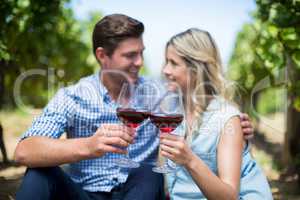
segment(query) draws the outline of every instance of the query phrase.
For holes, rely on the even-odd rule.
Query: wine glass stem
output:
[[[127,151],[125,155],[125,158],[129,160],[130,159],[129,154],[129,146],[127,146],[126,149]],[[133,128],[136,133],[136,128],[132,126],[130,127]]]
[[[160,154],[158,161],[158,166],[161,167],[167,165],[167,158],[165,158],[165,157],[161,155],[161,150],[162,152],[161,147],[159,147],[159,156]],[[166,134],[168,133],[162,132],[160,130],[160,134]]]

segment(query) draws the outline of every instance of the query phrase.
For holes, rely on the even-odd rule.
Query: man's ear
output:
[[[104,48],[100,47],[98,47],[95,52],[96,57],[98,61],[102,64],[104,64],[105,60],[105,59],[107,56],[105,51]]]

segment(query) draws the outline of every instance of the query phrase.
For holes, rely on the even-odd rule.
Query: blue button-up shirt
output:
[[[116,115],[117,104],[111,99],[106,88],[101,82],[99,77],[99,73],[83,78],[76,84],[59,90],[45,108],[40,116],[35,119],[31,127],[23,134],[22,139],[32,136],[46,136],[52,138],[59,138],[65,131],[68,138],[79,138],[92,136],[101,124],[106,123],[121,124]],[[129,169],[121,168],[115,165],[115,161],[124,155],[112,153],[108,153],[103,156],[95,159],[83,160],[79,162],[70,164],[68,172],[73,181],[78,183],[86,190],[91,192],[102,191],[110,191],[116,186],[125,182],[128,176]],[[141,162],[154,163],[157,156],[157,149],[159,142],[157,136],[157,129],[147,119],[137,130],[137,134],[135,139],[135,143],[129,146],[129,157],[136,162]],[[145,79],[140,78],[137,84],[146,84]]]

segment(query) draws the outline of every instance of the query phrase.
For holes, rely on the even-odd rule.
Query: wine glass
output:
[[[184,124],[182,122],[184,118],[184,109],[182,99],[182,95],[179,89],[173,86],[170,87],[170,84],[164,83],[167,88],[165,93],[159,100],[156,104],[158,108],[152,108],[155,110],[151,112],[150,118],[151,122],[158,128],[161,134],[172,134],[181,135],[185,133]],[[169,173],[175,170],[175,167],[170,160],[166,159],[158,159],[158,165],[151,170],[158,173]]]
[[[116,111],[118,117],[122,123],[128,127],[132,128],[136,130],[141,123],[149,116],[148,111],[149,110],[146,110],[145,104],[142,103],[143,101],[144,96],[139,88],[138,89],[128,83],[124,83],[121,89],[119,96],[117,100],[118,107]],[[128,152],[127,152],[124,157],[123,157],[116,161],[116,164],[121,167],[128,168],[136,168],[140,166],[140,164],[130,159],[129,156]]]

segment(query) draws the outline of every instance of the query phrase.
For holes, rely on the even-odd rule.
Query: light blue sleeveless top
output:
[[[231,118],[240,114],[239,110],[235,107],[221,98],[217,97],[209,103],[206,111],[202,114],[202,122],[199,128],[193,133],[194,137],[191,142],[191,147],[194,153],[198,155],[217,176],[217,147],[222,129],[227,121]],[[250,151],[250,144],[247,144],[244,149],[241,170],[240,190],[239,199],[244,200],[272,200],[272,194],[266,178],[261,169],[256,162],[251,156]],[[167,180],[169,192],[172,200],[193,200],[206,199],[188,172],[184,167],[178,167],[175,173],[167,174]]]

